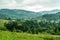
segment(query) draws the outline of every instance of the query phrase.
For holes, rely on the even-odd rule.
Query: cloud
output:
[[[0,3],[0,8],[12,8],[16,7],[16,1],[14,0],[1,0]]]
[[[24,9],[32,11],[36,11],[36,12],[40,10],[43,10],[41,9],[45,7],[42,5],[35,5],[31,6],[26,6],[21,8]]]
[[[33,11],[38,11],[49,10],[56,9],[60,9],[60,5],[58,4],[60,4],[60,0],[0,0],[0,9],[4,8],[15,9],[23,9]]]

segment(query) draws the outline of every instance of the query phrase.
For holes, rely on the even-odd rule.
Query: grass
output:
[[[6,27],[4,25],[5,22],[8,22],[8,20],[6,20],[0,19],[0,30],[6,30]]]
[[[12,32],[4,31],[0,31],[0,40],[60,40],[60,36],[58,35],[50,35],[48,34],[49,35],[45,34],[34,34],[24,33],[20,33]]]

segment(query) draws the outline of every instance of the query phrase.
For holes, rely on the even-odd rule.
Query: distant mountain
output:
[[[35,12],[25,10],[13,9],[1,9],[0,12],[2,14],[8,15],[7,18],[8,16],[15,19],[18,18],[16,19],[27,18],[25,19],[35,18],[39,16],[41,16],[39,12],[38,14]]]
[[[7,15],[3,14],[0,13],[0,19],[7,19],[8,18]]]
[[[60,13],[60,10],[56,9],[56,10],[47,11],[35,12],[25,10],[15,9],[0,9],[0,15],[1,13],[0,18],[4,17],[3,18],[9,17],[13,19],[27,19],[36,18],[40,17],[39,18],[43,17],[41,18],[46,18],[47,17],[52,18],[50,17],[49,16],[49,15],[54,15],[52,17],[55,15],[53,14],[58,14],[59,11]],[[2,15],[2,16],[1,17],[1,15]]]
[[[40,15],[49,14],[54,14],[60,12],[60,9],[54,9],[56,10],[46,11],[37,12],[42,14]]]
[[[42,16],[42,19],[53,20],[60,20],[60,12],[59,12],[55,14],[46,14]]]

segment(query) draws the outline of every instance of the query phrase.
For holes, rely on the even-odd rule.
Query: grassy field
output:
[[[5,31],[0,31],[0,40],[60,40],[60,36],[58,35],[51,35],[47,34],[49,35],[45,34],[34,34],[22,33],[11,32]]]
[[[9,21],[7,20],[0,19],[0,30],[6,30],[6,27],[4,27],[4,23]]]

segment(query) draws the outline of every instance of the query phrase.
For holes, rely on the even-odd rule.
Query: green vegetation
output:
[[[5,22],[8,22],[8,20],[6,20],[0,19],[0,30],[4,30],[5,32],[6,28],[4,25]]]
[[[0,31],[0,40],[60,40],[60,36],[59,35],[55,35],[43,34],[34,34],[22,33],[11,32],[5,31]]]
[[[41,12],[41,13],[43,13],[43,14],[40,14],[40,12],[37,13],[36,12],[26,11],[26,10],[8,10],[8,9],[2,9],[0,10],[0,40],[60,40],[60,12],[56,12],[56,11],[50,12],[50,13],[54,13],[54,14],[47,14],[47,13],[49,13],[48,11],[47,12]],[[44,15],[44,13],[46,13],[46,14]],[[55,12],[55,13],[54,12]]]
[[[14,32],[12,31],[21,32],[25,32],[34,34],[43,33],[49,33],[53,35],[60,35],[60,21],[56,21],[52,20],[53,21],[43,20],[38,20],[40,21],[33,19],[35,20],[10,20],[9,22],[5,23],[4,24],[4,25],[9,31]]]
[[[60,24],[59,26],[60,22],[60,21],[54,21],[42,20],[38,20],[40,21],[33,19],[35,20],[6,20],[0,19],[0,25],[1,23],[0,28],[0,40],[60,40]],[[55,29],[54,30],[54,28],[55,28]]]

